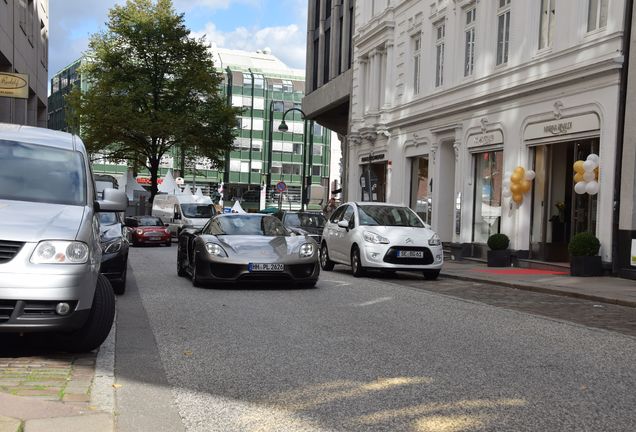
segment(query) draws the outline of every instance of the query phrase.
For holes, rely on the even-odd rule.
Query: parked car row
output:
[[[211,218],[202,229],[190,228],[183,229],[179,237],[177,268],[178,276],[189,276],[195,286],[207,283],[231,283],[251,281],[283,281],[294,282],[304,286],[315,286],[320,270],[331,271],[337,263],[350,266],[355,277],[360,277],[369,270],[392,271],[421,271],[426,279],[437,279],[443,264],[442,244],[439,236],[426,225],[413,210],[407,207],[383,203],[349,202],[338,207],[327,221],[322,214],[315,212],[282,212],[274,216],[259,214],[225,214]]]

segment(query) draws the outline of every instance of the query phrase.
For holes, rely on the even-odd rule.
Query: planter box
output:
[[[487,255],[487,267],[510,267],[511,265],[510,250],[488,250]]]
[[[603,271],[601,257],[599,256],[574,256],[570,258],[570,272],[571,276],[591,277],[596,276],[603,276]]]

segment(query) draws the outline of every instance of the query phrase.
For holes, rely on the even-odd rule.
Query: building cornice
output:
[[[469,110],[472,110],[504,101],[518,99],[529,95],[541,93],[555,87],[560,87],[585,80],[589,80],[607,74],[616,73],[616,83],[618,83],[618,72],[622,66],[622,62],[618,61],[622,56],[602,60],[590,65],[543,78],[521,83],[510,87],[502,87],[485,92],[470,98],[462,97],[461,94],[467,86],[455,87],[450,90],[432,95],[400,106],[392,110],[386,126],[390,129],[406,127],[418,123],[449,116]],[[440,104],[440,100],[445,97],[453,99],[446,104]],[[591,90],[591,86],[585,89]],[[406,111],[410,115],[405,115]]]

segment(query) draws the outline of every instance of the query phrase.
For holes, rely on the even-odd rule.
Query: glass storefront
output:
[[[420,217],[426,224],[431,224],[432,198],[430,189],[429,168],[429,161],[427,156],[417,157],[412,159],[411,195],[410,206]]]
[[[574,174],[573,165],[576,160],[585,160],[590,153],[599,154],[599,138],[592,138],[537,146],[533,148],[536,177],[533,186],[533,197],[531,243],[531,253],[533,258],[549,261],[560,261],[565,262],[569,260],[567,245],[573,234],[587,231],[595,233],[598,195],[576,194],[574,190]]]
[[[473,228],[473,242],[480,243],[486,243],[490,235],[500,232],[501,215],[502,213],[501,200],[503,169],[503,150],[480,153],[474,155],[475,176]]]
[[[366,164],[362,168],[362,174],[360,178],[360,183],[362,191],[362,201],[384,202],[386,199],[386,175],[387,163],[385,162]]]

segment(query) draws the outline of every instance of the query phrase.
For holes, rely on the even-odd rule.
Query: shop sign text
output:
[[[547,134],[560,135],[569,133],[573,129],[573,125],[572,121],[565,122],[552,124],[544,126],[544,133]]]

